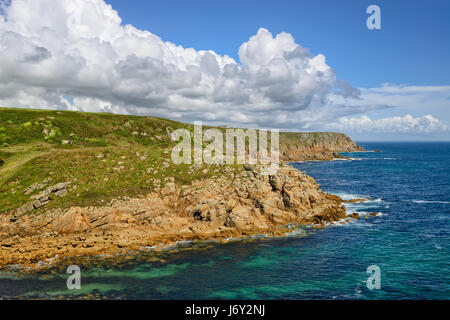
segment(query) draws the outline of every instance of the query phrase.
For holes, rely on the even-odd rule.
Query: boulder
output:
[[[275,209],[284,209],[283,201],[282,200],[280,195],[276,193],[273,192],[267,196],[268,197],[263,199],[259,201],[258,200],[258,205],[261,209],[262,214],[269,216],[271,214],[272,214]]]
[[[16,214],[20,216],[33,210],[34,210],[34,207],[32,202],[28,202],[16,210]]]
[[[277,225],[286,224],[294,221],[295,219],[295,215],[289,211],[285,211],[275,208],[268,216],[269,220],[273,223]]]
[[[349,217],[355,219],[355,220],[359,220],[360,218],[360,217],[359,213],[355,213],[357,212],[353,213],[352,213],[348,215]]]
[[[210,220],[213,226],[223,226],[227,220],[227,219],[229,215],[229,211],[227,211],[224,207],[220,207],[210,213]]]
[[[48,204],[49,202],[48,200],[46,201],[41,202],[40,200],[36,200],[32,202],[34,209],[38,209]]]
[[[269,181],[274,191],[282,191],[285,183],[285,178],[282,174],[278,173],[277,175],[270,176]]]
[[[225,209],[229,212],[233,210],[235,207],[237,203],[236,200],[232,199],[228,200],[230,201],[227,201]]]
[[[249,209],[241,206],[236,206],[232,211],[228,217],[225,223],[225,226],[233,228],[242,229],[248,226],[251,222],[251,213]]]
[[[45,187],[45,184],[34,183],[24,190],[24,194],[28,195],[32,193],[37,190],[39,190]]]
[[[55,196],[60,197],[66,196],[68,192],[67,189],[61,189],[61,190],[54,192],[54,194]]]

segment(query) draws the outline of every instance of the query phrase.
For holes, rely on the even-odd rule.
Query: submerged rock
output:
[[[368,200],[366,199],[361,198],[359,199],[343,200],[344,203],[354,203],[365,202]]]
[[[360,218],[360,217],[359,213],[352,213],[348,215],[349,217],[355,219],[355,220],[359,220]]]

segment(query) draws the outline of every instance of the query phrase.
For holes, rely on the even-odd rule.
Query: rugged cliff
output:
[[[331,160],[335,158],[344,158],[338,153],[342,152],[349,152],[364,151],[364,149],[359,146],[346,135],[341,133],[321,132],[316,132],[312,133],[282,133],[280,136],[280,144],[281,158],[286,161],[328,160]]]
[[[313,224],[317,226],[347,218],[345,208],[338,197],[323,193],[316,182],[310,177],[287,165],[282,165],[277,174],[270,176],[260,174],[259,168],[246,166],[227,170],[223,176],[199,180],[188,186],[178,186],[170,181],[160,190],[139,198],[116,200],[102,206],[94,207],[71,207],[67,209],[57,209],[37,214],[25,214],[18,217],[13,214],[0,215],[0,265],[15,264],[23,264],[28,265],[49,259],[78,255],[110,254],[132,250],[138,250],[159,244],[169,244],[179,240],[224,239],[258,234],[283,235],[291,230],[284,225],[291,224]]]
[[[188,239],[221,239],[259,234],[280,235],[290,231],[286,224],[312,224],[319,227],[327,223],[349,219],[339,197],[323,193],[312,178],[283,163],[277,173],[271,176],[261,175],[259,167],[236,165],[175,165],[171,159],[171,151],[175,144],[170,138],[170,133],[178,127],[193,131],[192,125],[157,118],[104,114],[36,110],[0,109],[0,155],[4,162],[0,169],[0,265],[15,264],[34,264],[42,260],[84,254],[114,253],[129,250],[137,250],[150,246]],[[326,160],[339,156],[337,152],[362,150],[345,135],[332,133],[282,133],[279,138],[282,158],[289,161],[317,159]]]

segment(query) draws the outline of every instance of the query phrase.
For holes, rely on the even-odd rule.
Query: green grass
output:
[[[0,108],[0,213],[10,212],[29,201],[30,195],[25,195],[24,190],[30,185],[48,180],[46,187],[61,182],[71,181],[76,190],[70,190],[67,196],[53,200],[44,210],[58,207],[98,205],[118,197],[143,195],[168,182],[170,177],[179,185],[191,184],[194,180],[223,174],[225,166],[206,166],[199,169],[189,165],[174,165],[170,158],[172,147],[178,143],[170,140],[169,132],[179,128],[184,128],[194,132],[191,125],[160,118],[110,114],[9,108]],[[285,141],[298,143],[307,142],[318,137],[305,133],[284,133],[280,135],[281,149]],[[241,170],[239,166],[235,165],[232,170]],[[148,167],[155,169],[147,172]],[[72,144],[63,144],[68,140]],[[202,171],[207,167],[209,172]],[[98,158],[101,153],[104,157]]]
[[[24,190],[34,183],[41,183],[49,179],[48,186],[61,182],[71,181],[77,190],[71,190],[66,197],[53,200],[45,209],[78,205],[97,205],[116,197],[144,195],[160,185],[154,181],[161,180],[161,187],[168,182],[166,178],[173,177],[178,184],[188,184],[196,179],[222,173],[223,168],[217,167],[205,174],[200,170],[192,172],[191,167],[186,165],[175,166],[170,159],[171,148],[177,143],[170,140],[167,130],[185,128],[192,131],[192,127],[186,124],[158,118],[118,115],[102,113],[90,113],[63,111],[32,110],[0,108],[0,129],[0,153],[0,159],[5,162],[0,168],[0,212],[7,212],[16,209],[28,201],[30,196],[24,194]],[[63,140],[72,141],[70,145],[63,144]],[[163,162],[168,163],[169,167],[163,168]],[[150,167],[155,170],[147,172]],[[101,153],[104,157],[98,158]]]

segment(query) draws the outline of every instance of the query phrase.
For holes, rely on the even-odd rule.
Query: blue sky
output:
[[[283,130],[316,131],[338,131],[347,133],[356,140],[450,140],[450,1],[402,1],[326,0],[306,1],[197,1],[91,0],[0,0],[0,47],[7,48],[0,53],[0,106],[15,106],[161,116],[187,122],[200,120],[213,125],[228,124],[243,127],[274,127]],[[368,5],[378,5],[381,10],[381,30],[369,30],[366,25]]]
[[[332,1],[319,0],[311,1],[209,1],[205,0],[183,1],[108,0],[114,9],[118,10],[124,23],[129,23],[141,29],[149,30],[163,39],[183,46],[199,49],[211,49],[220,54],[227,54],[239,61],[237,54],[240,45],[256,32],[260,27],[266,28],[275,34],[285,31],[291,33],[299,44],[310,49],[313,54],[323,53],[327,58],[327,63],[338,71],[338,78],[349,80],[354,87],[374,87],[384,83],[424,85],[445,85],[450,83],[450,1],[419,1],[415,0],[375,1],[348,0]],[[366,8],[372,4],[380,5],[382,16],[382,30],[369,30],[366,26]]]
[[[118,0],[107,0],[111,5],[120,12],[124,23],[130,23],[142,29],[150,30],[164,39],[184,46],[199,49],[212,49],[221,54],[227,54],[239,61],[237,53],[240,45],[250,37],[260,26],[266,28],[275,34],[284,31],[291,33],[299,44],[310,49],[313,54],[323,53],[327,58],[327,63],[336,70],[338,78],[349,81],[352,86],[366,88],[377,87],[385,83],[405,85],[428,86],[450,85],[450,2],[445,0],[427,1],[407,0],[385,1],[358,1],[352,0],[330,1],[325,0],[309,1],[190,1],[175,1],[171,0],[160,2],[133,0],[125,2]],[[406,113],[416,116],[423,116],[431,112],[438,113],[445,124],[450,124],[450,108],[418,108],[404,109],[395,108],[371,113],[373,119],[379,119],[385,116],[401,116]],[[373,3],[381,8],[382,30],[369,30],[366,26],[367,17],[366,8]],[[353,134],[358,138],[366,140],[376,139],[396,139],[390,134],[360,134]],[[449,139],[447,135],[437,135],[430,139]],[[431,137],[416,137],[412,139],[427,139]]]

